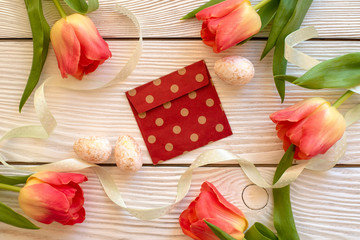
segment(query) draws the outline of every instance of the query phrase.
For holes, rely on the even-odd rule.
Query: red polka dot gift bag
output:
[[[210,75],[204,61],[202,60],[186,67],[150,82],[128,91],[126,95],[128,99],[136,120],[154,164],[164,161],[233,134],[223,109],[215,88],[212,83]]]

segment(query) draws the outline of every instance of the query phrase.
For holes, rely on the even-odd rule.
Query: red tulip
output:
[[[332,106],[325,99],[319,98],[312,98],[310,99],[304,100],[292,106],[274,113],[270,115],[270,119],[277,124],[276,128],[278,133],[278,137],[283,141],[283,147],[285,151],[293,143],[296,147],[295,158],[304,160],[309,159],[319,154],[323,154],[342,137],[346,127],[346,123],[344,117],[338,112],[336,108]]]
[[[39,172],[29,177],[25,186],[21,190],[19,194],[19,204],[25,213],[27,215],[37,221],[48,224],[54,221],[58,222],[64,225],[72,225],[83,222],[85,218],[85,211],[83,207],[84,201],[83,192],[81,188],[78,184],[88,180],[83,174],[49,172]]]
[[[217,226],[236,239],[240,240],[244,238],[244,231],[247,229],[248,223],[243,213],[237,208],[226,200],[210,182],[204,182],[201,187],[201,191],[199,195],[195,200],[191,202],[187,209],[183,211],[179,218],[179,223],[185,235],[197,240],[218,240],[218,238],[205,223],[205,220]]]
[[[252,36],[260,31],[261,25],[261,18],[253,8],[249,0],[228,0],[206,8],[196,14],[197,20],[203,20],[201,35],[204,43],[209,46],[213,47],[213,51],[217,53],[223,51]]]
[[[60,71],[63,78],[67,78],[68,74],[71,75],[80,80],[82,79],[84,74],[90,73],[96,70],[99,65],[112,56],[107,43],[101,37],[94,24],[89,17],[79,14],[72,14],[57,21],[52,27],[50,35],[51,40],[57,59]]]

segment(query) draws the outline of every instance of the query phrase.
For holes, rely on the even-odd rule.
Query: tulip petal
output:
[[[21,189],[19,196],[19,203],[24,212],[29,216],[34,219],[40,222],[48,224],[54,221],[65,222],[69,219],[67,213],[70,207],[68,202],[66,196],[51,186],[45,183],[41,183],[39,184],[34,184],[30,186],[26,186]]]
[[[319,154],[323,154],[327,152],[329,148],[335,144],[342,136],[345,130],[346,126],[345,120],[342,115],[338,112],[336,108],[332,107],[329,105],[323,105],[323,107],[309,116],[309,117],[304,120],[302,126],[302,131],[303,133],[299,145],[299,152],[297,157],[300,159],[309,159]]]
[[[226,232],[227,231],[223,229],[224,222],[222,221],[217,221],[216,219],[210,218],[206,218],[208,219],[202,219],[191,225],[191,231],[196,237],[196,239],[205,240],[217,240],[219,239],[212,231],[207,225],[204,220],[205,220],[217,226]],[[223,226],[218,226],[221,225]]]
[[[196,14],[196,18],[199,20],[203,20],[211,18],[219,18],[223,17],[227,15],[235,9],[242,5],[244,1],[250,3],[249,0],[228,0],[223,2],[222,2],[204,9]]]
[[[199,240],[191,231],[190,228],[191,224],[197,221],[198,221],[195,211],[195,206],[198,198],[195,199],[195,200],[191,202],[187,209],[183,211],[179,217],[179,223],[181,227],[184,234],[194,239]]]
[[[204,20],[201,32],[201,37],[204,43],[205,44],[211,47],[213,47],[215,44],[215,34],[211,32],[207,26],[208,22]]]
[[[61,72],[62,77],[66,78],[68,74],[72,75],[78,71],[78,65],[80,57],[80,44],[77,38],[74,30],[72,26],[65,21],[65,19],[61,19],[55,23],[51,30],[50,36],[51,40],[56,56],[58,62],[58,66]]]
[[[202,240],[217,240],[219,239],[212,231],[207,225],[204,220],[208,222],[213,224],[236,239],[242,240],[244,237],[244,233],[239,231],[232,231],[235,229],[229,224],[219,219],[213,218],[205,218],[207,219],[202,219],[191,225],[191,229],[192,233]]]
[[[69,202],[71,203],[69,212],[73,214],[74,214],[79,211],[82,207],[84,203],[84,198],[82,188],[77,184],[73,183],[69,183],[69,187],[70,185],[74,190],[75,188],[75,194]]]
[[[244,3],[242,6],[234,10],[230,13],[222,18],[219,19],[219,26],[217,27],[216,36],[215,42],[217,47],[214,51],[219,52],[227,49],[246,39],[259,32],[261,27],[261,21],[260,17],[252,7],[249,3]]]
[[[80,210],[75,213],[73,213],[72,218],[67,221],[68,222],[62,223],[65,225],[73,225],[77,223],[82,223],[85,219],[85,209],[82,207]]]
[[[105,60],[111,57],[111,53],[107,44],[100,35],[94,24],[89,17],[78,14],[73,14],[67,17],[67,21],[73,26],[75,33],[81,45],[81,50],[85,57],[92,60]]]
[[[199,197],[195,206],[195,211],[197,215],[198,219],[211,218],[215,218],[229,223],[236,229],[242,232],[248,227],[248,223],[243,213],[237,208],[226,200],[217,190],[212,184],[208,182],[203,182],[201,190]]]
[[[278,123],[282,121],[297,122],[305,118],[313,112],[319,107],[323,104],[327,102],[325,99],[319,98],[311,98],[299,102],[289,107],[276,112],[270,115],[270,119],[275,123]]]
[[[47,171],[45,172],[40,172],[36,173],[29,177],[28,181],[29,181],[34,178],[36,178],[44,182],[46,182],[52,185],[65,185],[71,182],[76,183],[81,183],[88,180],[86,176],[82,174],[71,173],[53,172]]]

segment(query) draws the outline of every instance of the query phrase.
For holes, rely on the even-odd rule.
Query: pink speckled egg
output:
[[[110,155],[111,155],[112,149],[111,145],[108,139],[101,137],[95,136],[91,136],[89,137],[79,138],[79,139],[75,141],[73,148],[78,157],[86,161],[93,163],[101,163],[109,159]]]
[[[247,83],[254,77],[255,71],[254,67],[250,60],[240,56],[231,56],[229,57],[225,57],[220,59],[215,62],[214,69],[216,75],[222,80],[232,85],[243,85]]]
[[[131,172],[135,172],[139,170],[142,166],[143,163],[140,148],[136,141],[130,136],[126,135],[119,137],[116,143],[115,150],[115,158],[117,166],[123,171]]]

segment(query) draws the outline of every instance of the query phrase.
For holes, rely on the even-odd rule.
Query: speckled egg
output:
[[[79,138],[79,139],[75,141],[73,148],[78,157],[86,161],[93,163],[101,163],[109,159],[110,155],[111,155],[112,149],[111,145],[108,139],[102,137],[94,136],[89,136],[91,137]]]
[[[142,166],[143,162],[142,161],[141,151],[139,146],[135,140],[130,136],[126,135],[119,137],[116,143],[115,150],[115,158],[117,166],[123,171],[131,172],[135,172],[139,170]]]
[[[232,85],[243,85],[247,83],[254,77],[255,71],[254,67],[250,60],[240,56],[231,56],[229,57],[225,57],[220,59],[215,62],[214,69],[216,75],[222,80]]]

